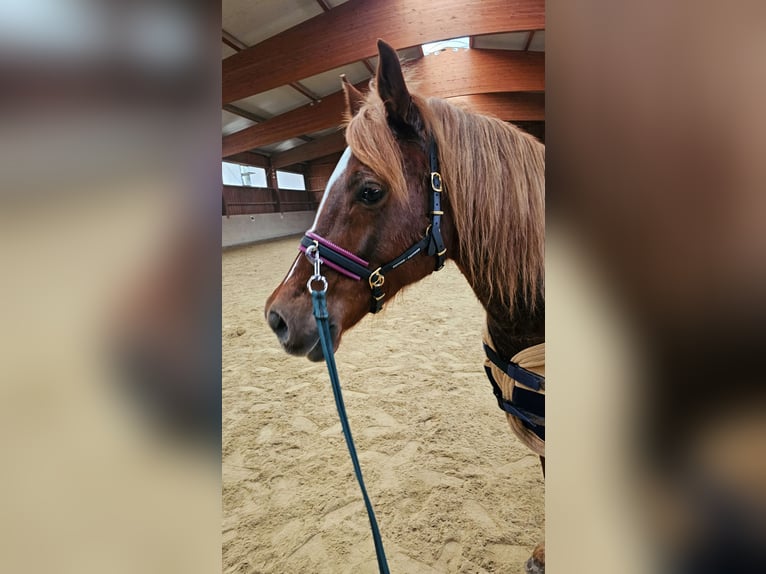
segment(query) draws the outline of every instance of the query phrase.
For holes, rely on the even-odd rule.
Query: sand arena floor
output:
[[[484,312],[457,268],[451,262],[445,269],[405,291],[378,316],[369,316],[346,335],[336,356],[346,404],[366,482],[379,522],[392,573],[471,572],[520,572],[535,544],[544,538],[544,485],[538,459],[514,438],[483,374],[480,338]],[[325,365],[285,355],[262,317],[265,300],[290,267],[299,241],[292,238],[223,252],[223,572],[228,573],[376,573],[377,567],[367,519],[339,424]],[[437,288],[443,294],[437,298],[429,295]]]

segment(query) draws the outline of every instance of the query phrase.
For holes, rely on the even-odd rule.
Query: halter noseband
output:
[[[422,252],[436,258],[435,271],[439,270],[444,266],[446,250],[441,233],[440,224],[443,213],[441,209],[441,195],[443,188],[443,181],[439,170],[437,145],[432,137],[429,148],[430,178],[431,193],[430,198],[430,223],[423,238],[391,261],[373,270],[368,262],[311,231],[307,232],[301,241],[300,250],[305,253],[309,247],[315,246],[321,262],[344,276],[358,281],[366,278],[372,293],[370,312],[375,314],[382,309],[385,293],[382,288],[385,282],[385,275]]]

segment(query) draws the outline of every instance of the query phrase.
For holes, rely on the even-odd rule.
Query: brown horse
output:
[[[324,248],[342,256],[339,264],[323,266],[329,285],[328,307],[334,347],[338,349],[343,333],[361,320],[372,308],[373,312],[403,288],[439,269],[444,257],[454,260],[487,312],[487,330],[498,354],[507,359],[544,340],[544,145],[531,136],[498,119],[475,114],[435,98],[424,98],[408,92],[396,51],[379,40],[379,63],[374,87],[366,97],[344,81],[348,120],[346,131],[347,148],[330,179],[305,246],[318,238]],[[282,283],[275,290],[266,302],[266,319],[286,351],[318,362],[323,356],[306,284],[313,271],[308,259],[299,255]],[[544,555],[539,548],[527,565],[528,571],[543,572]],[[376,271],[358,270],[354,262]]]

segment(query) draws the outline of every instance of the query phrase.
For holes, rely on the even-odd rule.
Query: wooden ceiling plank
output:
[[[545,28],[545,1],[539,0],[446,0],[436,3],[419,0],[396,0],[389,2],[374,0],[349,0],[349,1],[223,60],[222,81],[223,103],[229,103],[345,65],[377,55],[374,38],[383,38],[397,50],[453,37],[520,31]]]

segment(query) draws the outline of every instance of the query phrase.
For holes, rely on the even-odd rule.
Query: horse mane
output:
[[[438,146],[440,167],[447,198],[459,239],[459,247],[465,273],[472,286],[485,286],[489,297],[499,297],[510,309],[519,298],[532,307],[544,294],[544,184],[545,146],[532,136],[499,119],[474,113],[438,98],[423,98],[412,94],[413,102],[422,117],[426,133],[434,137]],[[346,140],[355,156],[382,178],[395,198],[406,202],[408,195],[400,149],[386,121],[384,105],[375,89],[371,89],[362,108],[346,125]]]

